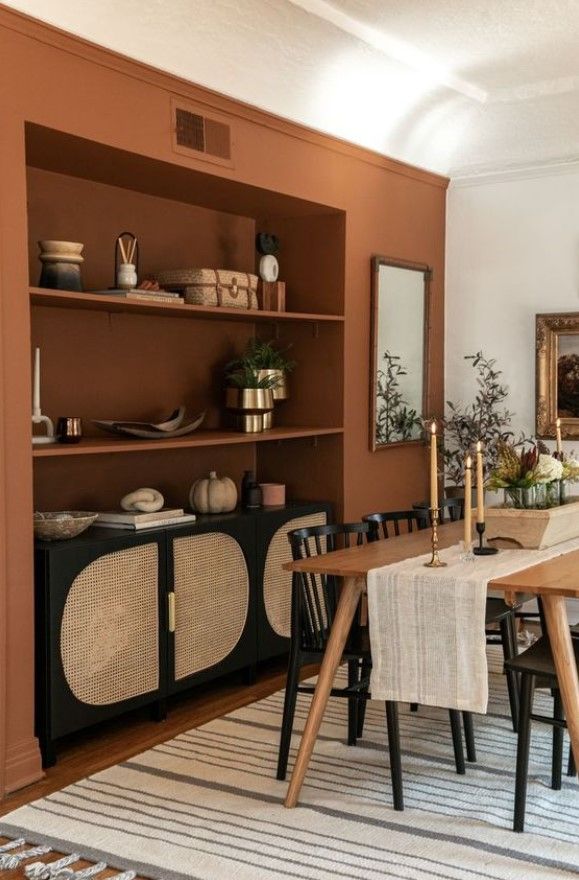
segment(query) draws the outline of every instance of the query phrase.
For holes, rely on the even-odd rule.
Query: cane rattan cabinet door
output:
[[[252,666],[256,661],[254,563],[255,556],[252,518],[239,517],[224,528],[217,523],[214,528],[202,527],[189,534],[173,535],[169,548],[170,574],[174,596],[174,625],[172,658],[173,686],[178,689],[239,668]]]
[[[258,659],[263,660],[287,651],[291,632],[291,598],[292,574],[283,570],[283,565],[291,560],[291,551],[287,535],[291,530],[308,526],[322,525],[329,521],[330,506],[322,504],[301,505],[295,504],[278,511],[270,511],[267,516],[263,515],[257,518],[258,572]]]
[[[37,607],[37,724],[41,740],[49,743],[66,734],[160,698],[165,687],[166,626],[165,621],[165,543],[163,535],[123,535],[96,528],[76,540],[39,545],[36,555]]]

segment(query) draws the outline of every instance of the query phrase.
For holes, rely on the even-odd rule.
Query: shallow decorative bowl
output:
[[[70,539],[82,533],[97,519],[98,513],[82,511],[58,511],[54,512],[34,512],[34,532],[37,537],[45,541]]]

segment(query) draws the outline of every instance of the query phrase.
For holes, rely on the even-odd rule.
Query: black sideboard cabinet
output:
[[[57,741],[62,737],[144,705],[151,705],[159,718],[164,716],[166,697],[233,671],[246,669],[250,681],[258,662],[287,652],[290,629],[291,575],[281,568],[291,557],[287,534],[291,529],[328,522],[332,513],[330,503],[294,502],[282,507],[200,516],[194,524],[135,532],[93,527],[73,540],[35,543],[36,617],[36,725],[45,767],[55,763]]]

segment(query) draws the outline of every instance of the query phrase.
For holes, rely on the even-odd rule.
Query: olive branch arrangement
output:
[[[400,362],[401,358],[386,351],[383,357],[385,368],[377,371],[376,396],[377,400],[376,423],[376,440],[377,444],[383,444],[408,440],[416,438],[416,429],[422,430],[422,422],[415,409],[410,408],[400,389],[400,378],[408,374]]]

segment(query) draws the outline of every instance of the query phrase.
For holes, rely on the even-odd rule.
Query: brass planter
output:
[[[276,383],[272,388],[274,401],[277,402],[288,399],[289,393],[287,378],[285,371],[277,369],[263,369],[256,372],[259,380],[272,377],[276,379]]]
[[[226,392],[226,407],[235,414],[236,428],[246,433],[258,433],[264,431],[264,415],[272,412],[274,406],[273,389],[255,388],[243,388],[227,387]]]

